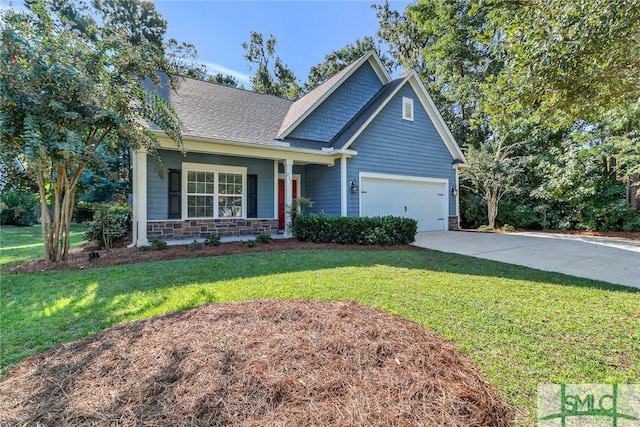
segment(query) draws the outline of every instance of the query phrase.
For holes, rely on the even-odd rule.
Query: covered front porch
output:
[[[287,226],[291,221],[289,208],[295,199],[305,195],[306,174],[308,166],[321,170],[334,170],[336,159],[340,163],[349,154],[305,149],[292,149],[284,145],[280,147],[260,147],[198,141],[186,141],[187,153],[182,155],[169,140],[161,139],[161,148],[154,157],[141,150],[133,154],[133,237],[132,246],[146,246],[153,238],[167,241],[200,239],[212,234],[222,237],[236,237],[257,235],[263,233],[288,235]],[[317,185],[311,184],[309,191],[313,191]],[[159,174],[159,168],[165,172]],[[346,199],[346,187],[343,191]]]

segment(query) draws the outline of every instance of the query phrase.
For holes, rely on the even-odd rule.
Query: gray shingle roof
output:
[[[183,124],[183,136],[260,144],[274,144],[279,128],[293,101],[272,96],[184,77],[176,77],[178,84],[177,92],[170,90],[167,86],[168,78],[164,76],[161,87],[153,88],[160,96],[171,103]]]
[[[368,60],[375,53],[369,52],[343,69],[338,73],[297,101],[293,101],[273,96],[180,76],[173,76],[177,83],[177,91],[171,90],[168,86],[168,76],[161,75],[161,85],[152,85],[149,81],[148,86],[172,105],[183,124],[183,138],[198,137],[209,139],[270,145],[279,143],[278,136],[301,118],[340,83],[350,73]],[[292,147],[315,149],[319,150],[329,147],[341,148],[375,110],[398,83],[392,82],[383,87],[363,108],[333,139],[330,143],[286,137],[286,141]],[[155,131],[159,128],[152,126]]]

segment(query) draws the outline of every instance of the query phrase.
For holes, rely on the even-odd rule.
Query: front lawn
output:
[[[25,357],[62,343],[100,331],[114,324],[190,308],[212,302],[219,303],[267,298],[282,299],[353,300],[409,319],[431,329],[455,343],[459,351],[469,356],[517,413],[517,425],[535,425],[536,389],[540,383],[640,383],[640,291],[613,285],[484,260],[433,251],[343,251],[311,250],[251,254],[167,261],[74,271],[3,275],[2,282],[0,321],[0,374]]]
[[[41,225],[36,225],[28,227],[10,227],[4,226],[0,227],[0,272],[14,266],[44,257]],[[83,224],[71,224],[71,238],[70,247],[74,248],[84,243],[83,235],[87,226]]]

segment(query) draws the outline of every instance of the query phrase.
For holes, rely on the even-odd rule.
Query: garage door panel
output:
[[[361,181],[361,216],[380,216],[391,215],[417,219],[419,231],[438,230],[445,230],[444,208],[446,184],[436,182],[418,181],[398,179],[363,177]]]

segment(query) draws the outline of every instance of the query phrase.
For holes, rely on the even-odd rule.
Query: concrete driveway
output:
[[[414,245],[420,247],[509,263],[591,279],[640,288],[640,241],[616,238],[581,236],[561,234],[530,232],[510,233],[504,234],[456,231],[422,232],[417,234]]]

